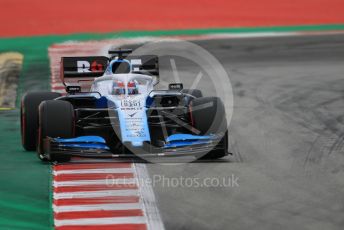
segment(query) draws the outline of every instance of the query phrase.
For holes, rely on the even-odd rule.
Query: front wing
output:
[[[219,136],[196,136],[181,134],[180,138],[175,135],[168,138],[169,141],[162,147],[154,147],[148,144],[141,147],[146,151],[141,151],[136,146],[134,154],[126,148],[120,149],[119,148],[118,153],[113,153],[107,145],[103,138],[96,136],[86,136],[75,138],[66,139],[60,138],[54,138],[48,137],[44,139],[44,156],[48,159],[52,158],[49,156],[58,155],[64,155],[91,158],[127,158],[140,157],[144,158],[169,157],[192,156],[199,157],[211,151],[223,150],[227,152],[226,145],[219,144],[220,138]]]

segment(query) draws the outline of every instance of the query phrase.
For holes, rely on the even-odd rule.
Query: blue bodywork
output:
[[[59,143],[61,147],[79,148],[90,149],[96,149],[109,150],[109,148],[106,144],[106,141],[102,137],[96,136],[80,136],[82,137],[64,139],[66,138],[54,138],[55,141]],[[166,149],[171,148],[175,148],[188,146],[204,144],[208,144],[217,139],[218,137],[215,135],[208,135],[202,136],[187,134],[174,134],[166,138],[166,144],[162,147]]]
[[[80,136],[82,137],[72,138],[66,138],[68,139],[62,138],[54,138],[55,141],[59,143],[61,147],[79,148],[92,149],[98,149],[109,150],[109,148],[106,144],[106,142],[102,137],[96,136]]]
[[[124,114],[119,110],[120,104],[113,101],[109,97],[102,96],[96,100],[96,108],[107,108],[110,102],[115,108],[114,109],[118,111],[121,127],[122,136],[124,139],[124,141],[130,141],[134,146],[138,147],[142,146],[144,141],[150,141],[149,135],[150,136],[147,122],[146,111],[141,114],[142,121],[144,121],[143,128],[146,134],[141,137],[129,138],[125,130],[126,123],[124,118]],[[204,144],[208,144],[219,138],[215,135],[204,135],[204,136],[188,134],[174,134],[167,137],[165,141],[165,144],[162,148],[166,149],[190,146]],[[65,147],[87,149],[96,149],[109,150],[109,148],[106,144],[106,141],[102,137],[98,136],[80,136],[82,137],[63,139],[65,138],[55,138],[54,140],[59,143],[61,147]],[[150,97],[146,98],[149,102]],[[147,100],[146,105],[144,109],[145,110],[147,106]]]
[[[211,141],[216,139],[218,138],[214,135],[207,135],[203,136],[188,134],[174,134],[166,138],[166,143],[164,147],[162,148],[172,148],[188,146],[203,144],[207,144],[213,142]]]
[[[95,107],[98,109],[103,109],[110,108],[117,111],[118,116],[122,142],[129,142],[136,147],[142,147],[145,142],[150,142],[151,137],[146,112],[149,107],[151,107],[154,102],[153,98],[155,94],[169,95],[172,92],[161,90],[152,95],[151,93],[140,96],[141,95],[132,95],[121,98],[115,95],[108,95],[102,96],[99,92],[99,96],[92,92],[84,97],[94,97],[95,101]],[[206,144],[210,144],[220,138],[216,135],[196,135],[179,133],[168,136],[165,140],[164,145],[160,148],[164,149],[168,149]],[[109,150],[105,140],[99,136],[80,136],[82,137],[63,139],[65,138],[54,138],[54,141],[58,143],[60,147],[76,148],[81,149],[92,149]],[[128,62],[123,60],[113,60],[107,68],[106,73],[110,74],[112,64],[119,62]],[[172,95],[177,94],[174,91]],[[124,85],[128,85],[126,81]]]

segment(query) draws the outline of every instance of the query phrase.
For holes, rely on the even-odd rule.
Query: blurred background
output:
[[[343,0],[290,0],[286,1],[266,0],[242,0],[238,1],[232,0],[187,0],[162,1],[158,0],[137,0],[125,1],[103,0],[65,0],[53,1],[31,0],[1,0],[0,27],[0,36],[4,37],[76,33],[95,32],[99,33],[132,30],[162,30],[208,28],[235,27],[245,27],[291,25],[330,24],[336,24],[344,22],[343,5]]]

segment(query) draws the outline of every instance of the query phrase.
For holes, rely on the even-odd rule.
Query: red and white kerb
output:
[[[81,229],[85,230],[102,229],[131,230],[164,229],[160,219],[155,209],[151,207],[147,207],[146,203],[151,203],[150,199],[151,195],[144,194],[147,189],[140,189],[139,176],[137,175],[143,169],[141,164],[138,170],[133,163],[79,163],[75,164],[57,165],[53,166],[53,202],[54,222],[56,230],[76,230]]]

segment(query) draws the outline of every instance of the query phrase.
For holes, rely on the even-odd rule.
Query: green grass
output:
[[[21,146],[19,111],[18,105],[17,109],[9,111],[0,111],[0,160],[1,164],[0,169],[0,229],[8,229],[12,230],[19,229],[43,229],[52,229],[53,225],[51,209],[51,205],[49,197],[51,193],[50,169],[50,165],[41,163],[36,156],[34,152],[25,152]],[[0,52],[7,51],[18,51],[24,54],[23,70],[19,79],[17,103],[18,104],[20,96],[26,90],[50,90],[49,77],[50,73],[47,52],[48,43],[43,44],[27,38],[21,45],[15,41],[9,41],[5,42],[0,39]]]

